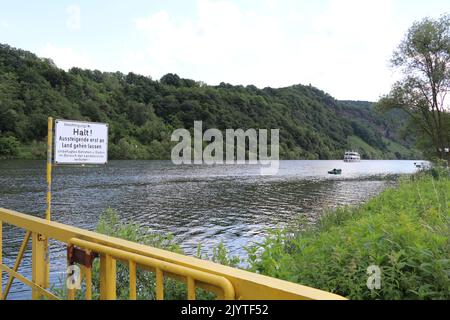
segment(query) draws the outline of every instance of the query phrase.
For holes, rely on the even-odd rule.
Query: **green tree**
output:
[[[389,94],[381,98],[377,105],[381,110],[401,109],[409,114],[414,124],[418,128],[418,132],[426,137],[432,145],[434,154],[439,158],[445,158],[449,160],[446,150],[450,145],[450,121],[447,94],[450,90],[450,15],[445,15],[437,19],[426,18],[419,22],[414,23],[393,55],[392,66],[403,74],[403,78],[394,84]]]
[[[338,101],[317,88],[299,85],[276,89],[271,88],[259,89],[254,86],[236,86],[224,83],[218,86],[211,86],[182,78],[175,74],[167,74],[157,82],[150,77],[131,73],[127,74],[95,71],[72,68],[67,72],[58,68],[51,60],[38,58],[31,53],[0,44],[0,137],[14,136],[19,143],[19,158],[45,158],[45,146],[47,131],[47,117],[109,123],[110,159],[169,159],[172,146],[170,139],[171,132],[176,128],[192,129],[194,120],[203,120],[203,129],[216,128],[223,130],[230,128],[243,128],[280,129],[280,156],[285,159],[309,158],[314,159],[340,158],[347,147],[349,137],[356,137],[385,157],[411,157],[409,149],[414,141],[397,138],[398,124],[405,118],[404,113],[394,112],[382,115],[376,113],[371,102]],[[385,140],[404,145],[400,155],[395,155],[387,146]]]
[[[181,78],[176,74],[169,73],[165,75],[160,79],[161,83],[168,85],[176,86],[177,87],[181,85],[182,83]]]

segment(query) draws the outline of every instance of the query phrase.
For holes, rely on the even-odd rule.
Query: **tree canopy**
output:
[[[426,18],[413,24],[393,55],[392,62],[393,67],[401,72],[403,77],[393,85],[390,93],[378,101],[378,107],[383,110],[400,109],[406,112],[410,116],[411,125],[418,129],[420,144],[425,153],[432,154],[441,159],[447,158],[450,162],[448,149],[450,145],[450,102],[447,94],[450,90],[450,15],[445,15],[437,19]]]
[[[228,129],[280,129],[280,156],[284,159],[340,159],[347,148],[358,149],[365,158],[415,158],[419,155],[409,147],[414,143],[407,135],[402,135],[397,126],[405,116],[394,112],[388,116],[376,113],[371,103],[361,102],[338,101],[322,91],[311,86],[296,85],[280,89],[237,86],[224,83],[214,87],[189,79],[184,79],[175,74],[167,74],[158,81],[141,75],[105,72],[73,68],[67,72],[56,67],[51,60],[40,58],[29,52],[0,44],[0,157],[44,158],[47,117],[104,122],[110,123],[109,149],[110,159],[170,159],[171,146],[170,136],[174,129],[180,128],[193,129],[194,120],[202,120],[204,130],[209,128]]]

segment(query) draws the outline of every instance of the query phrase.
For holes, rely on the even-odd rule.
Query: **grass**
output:
[[[429,174],[422,174],[403,179],[398,187],[394,189],[390,188],[360,207],[343,207],[331,212],[324,213],[316,225],[305,228],[300,232],[294,233],[278,230],[269,235],[263,243],[251,249],[249,265],[252,271],[336,293],[352,299],[450,299],[450,227],[450,180],[446,171]],[[381,289],[371,291],[367,286],[367,267],[375,265],[381,269]]]

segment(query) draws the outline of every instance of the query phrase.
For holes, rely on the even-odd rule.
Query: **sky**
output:
[[[387,92],[397,76],[391,68],[388,60],[412,23],[425,17],[437,17],[450,11],[450,2],[446,0],[320,0],[311,1],[291,0],[194,0],[164,1],[132,0],[124,1],[110,0],[48,1],[0,0],[0,43],[31,51],[41,57],[51,58],[58,67],[67,70],[74,66],[105,71],[133,72],[157,79],[168,73],[176,73],[180,76],[215,85],[221,82],[245,85],[253,84],[260,88],[289,86],[295,84],[313,85],[339,99],[366,100],[374,101]]]

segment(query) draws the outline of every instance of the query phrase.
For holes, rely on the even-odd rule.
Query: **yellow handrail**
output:
[[[222,265],[212,262],[112,237],[10,210],[0,208],[0,265],[2,265],[2,236],[1,227],[3,222],[24,229],[32,233],[32,267],[33,299],[39,299],[44,294],[41,289],[46,288],[46,274],[45,245],[48,239],[54,239],[69,245],[73,245],[100,253],[101,299],[115,298],[115,259],[128,261],[131,277],[136,276],[136,265],[149,268],[156,273],[157,282],[161,284],[165,275],[186,282],[188,287],[188,298],[195,298],[195,292],[193,288],[198,287],[218,293],[217,288],[224,294],[220,298],[249,299],[289,299],[340,300],[345,298],[338,295],[309,287]],[[156,298],[163,298],[162,286],[157,286]],[[130,283],[130,293],[135,290]],[[135,294],[131,293],[129,298],[136,298]],[[0,285],[0,296],[2,296],[2,290]]]
[[[131,262],[142,267],[147,267],[156,272],[157,276],[156,287],[159,293],[159,298],[163,298],[162,294],[163,286],[163,272],[181,276],[186,278],[188,283],[188,296],[195,298],[195,285],[193,282],[191,287],[188,282],[198,281],[215,286],[221,289],[225,300],[231,300],[235,298],[234,288],[230,282],[226,278],[209,273],[192,269],[171,263],[143,256],[117,249],[75,238],[69,241],[69,244],[73,244],[79,247],[91,250],[97,253],[103,254],[127,262]],[[130,283],[136,283],[136,279],[135,276],[130,276]],[[112,278],[115,274],[108,275]],[[106,281],[111,281],[110,279],[106,279]]]

